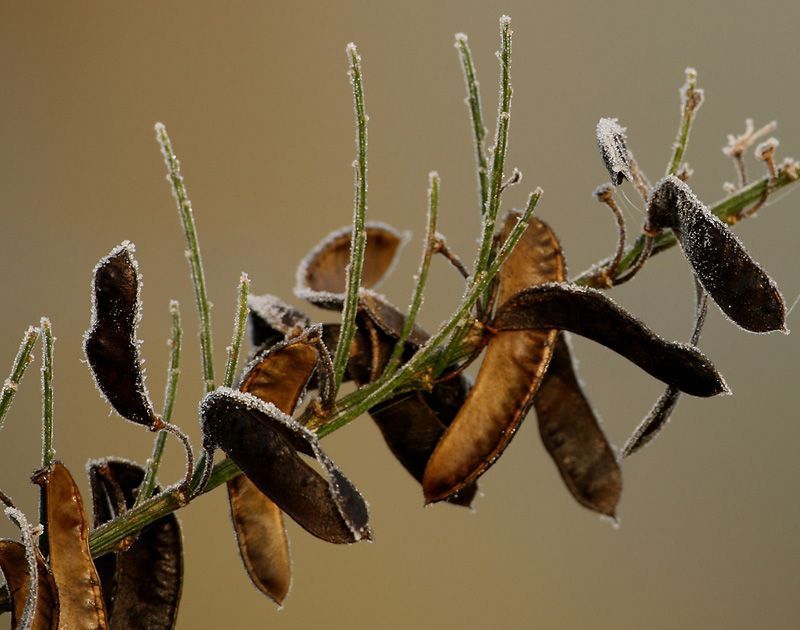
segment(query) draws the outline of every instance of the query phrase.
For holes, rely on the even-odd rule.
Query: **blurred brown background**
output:
[[[469,33],[493,134],[497,70],[497,18],[504,12],[514,17],[514,102],[509,164],[524,171],[524,181],[504,198],[519,206],[536,184],[546,190],[538,211],[560,233],[573,273],[613,251],[613,220],[590,196],[606,176],[594,142],[594,125],[600,116],[619,116],[642,167],[656,179],[666,164],[678,120],[678,91],[686,65],[696,65],[706,96],[686,159],[697,169],[691,185],[709,203],[722,196],[722,183],[735,177],[732,164],[719,152],[728,132],[740,132],[748,115],[759,124],[778,118],[781,157],[800,154],[797,67],[798,3],[643,3],[415,2],[325,2],[3,3],[0,10],[0,264],[4,284],[0,366],[9,365],[24,327],[48,314],[56,332],[56,449],[80,478],[87,458],[113,454],[144,461],[153,436],[108,414],[82,361],[81,337],[89,322],[89,275],[96,261],[124,238],[135,242],[144,279],[144,318],[140,330],[151,390],[159,406],[165,378],[168,299],[180,299],[187,333],[176,420],[199,442],[196,407],[201,391],[194,311],[180,227],[152,129],[159,119],[167,125],[183,166],[197,218],[212,299],[218,371],[222,371],[239,271],[249,271],[255,291],[291,296],[296,261],[326,233],[348,222],[352,211],[353,122],[344,46],[355,40],[363,56],[370,139],[369,217],[422,234],[427,173],[436,168],[443,178],[441,229],[466,260],[471,260],[478,225],[472,145],[453,33]],[[621,528],[615,529],[572,501],[541,445],[534,421],[526,423],[500,463],[483,478],[475,514],[444,505],[423,510],[420,490],[387,452],[377,431],[366,417],[327,440],[325,445],[370,501],[376,542],[347,548],[325,545],[290,524],[295,572],[294,588],[281,612],[249,584],[235,549],[224,493],[215,492],[182,511],[187,569],[179,627],[364,628],[796,628],[800,543],[797,388],[799,337],[746,335],[712,309],[701,344],[727,378],[736,395],[715,400],[682,399],[674,420],[655,445],[626,462]],[[621,445],[663,387],[603,348],[576,339],[584,379],[614,444]],[[692,289],[686,264],[676,250],[654,259],[637,280],[613,295],[667,338],[686,339],[690,326]],[[26,480],[39,459],[38,362],[25,378],[0,440],[3,486],[33,517],[37,494]],[[800,219],[796,193],[741,225],[738,233],[792,301],[799,291],[797,243]],[[461,290],[453,272],[437,261],[421,319],[431,329],[450,312]],[[406,304],[421,245],[414,240],[385,290],[397,304]],[[181,451],[170,442],[161,482],[180,478]],[[628,207],[632,231],[642,216]]]

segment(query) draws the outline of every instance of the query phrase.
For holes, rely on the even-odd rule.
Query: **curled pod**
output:
[[[22,628],[36,630],[54,630],[59,627],[58,604],[58,594],[51,574],[38,549],[33,549],[34,563],[30,563],[30,553],[23,544],[10,540],[0,540],[0,567],[11,597],[11,629]],[[26,610],[32,579],[35,575],[36,582],[36,597],[34,610]]]
[[[729,392],[724,380],[704,354],[690,345],[665,341],[602,293],[596,290],[563,283],[550,283],[520,291],[498,309],[493,325],[500,330],[557,329],[570,331],[597,342],[618,353],[654,377],[690,395],[707,397]]]
[[[126,550],[107,554],[96,560],[111,628],[161,630],[175,627],[182,589],[183,567],[182,540],[180,525],[175,514],[169,514],[146,526]],[[135,463],[119,459],[110,458],[90,462],[88,468],[93,501],[95,527],[121,515],[133,506],[145,473],[143,468]]]
[[[31,480],[44,488],[46,499],[46,527],[50,552],[49,561],[59,599],[59,628],[92,628],[103,629],[108,627],[107,616],[99,578],[89,550],[89,528],[80,493],[70,473],[62,463],[56,461],[48,468],[37,471]]]
[[[590,509],[613,518],[621,495],[622,485],[622,473],[615,453],[603,432],[595,412],[583,393],[575,372],[575,368],[564,333],[559,333],[550,365],[534,398],[534,402],[541,439],[573,497],[582,505]]]
[[[139,356],[136,330],[141,316],[140,293],[141,282],[132,244],[126,241],[114,249],[98,263],[94,270],[92,293],[92,315],[90,328],[84,336],[84,350],[97,387],[118,414],[132,422],[156,429],[162,422],[155,413],[145,385],[144,372]]]
[[[319,447],[316,436],[273,405],[262,401],[251,394],[220,387],[204,397],[200,405],[204,445],[208,451],[218,446],[230,457],[257,487],[299,524],[313,535],[332,543],[352,543],[370,537],[367,506],[362,496]],[[298,452],[310,452],[325,472],[327,480],[302,459]]]
[[[747,331],[761,333],[785,330],[785,305],[782,296],[775,283],[749,254],[730,228],[712,213],[694,194],[689,186],[674,176],[668,176],[658,182],[649,199],[647,221],[649,229],[672,229],[696,276],[705,290],[728,318]]]
[[[460,491],[486,471],[506,448],[529,409],[549,363],[557,334],[556,325],[534,330],[503,330],[491,337],[475,383],[460,411],[439,442],[428,463],[424,475],[423,488],[426,502],[440,501]],[[533,218],[516,247],[500,271],[499,278],[498,303],[502,304],[522,289],[546,282],[564,280],[565,265],[560,245],[549,226]],[[506,236],[517,222],[519,213],[511,213],[505,220],[504,231]]]
[[[352,235],[352,227],[346,227],[327,235],[302,261],[297,269],[295,295],[323,308],[341,309],[346,289],[346,269],[349,264]],[[385,224],[377,222],[367,222],[365,226],[366,236],[366,246],[362,271],[362,287],[368,288],[377,286],[384,277],[390,273],[397,259],[399,251],[408,237]]]
[[[275,296],[267,294],[258,296],[248,296],[248,305],[249,313],[248,322],[252,347],[259,349],[269,347],[281,341],[298,335],[311,325],[311,320],[307,315]]]

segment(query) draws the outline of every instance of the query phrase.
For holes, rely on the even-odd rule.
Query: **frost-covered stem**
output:
[[[667,175],[675,175],[680,167],[686,149],[691,128],[696,112],[702,102],[702,90],[696,89],[697,73],[694,68],[685,68],[686,82],[681,89],[682,105],[682,112],[681,121],[673,148],[673,153],[666,172]]]
[[[350,346],[355,333],[355,321],[358,305],[359,293],[366,243],[365,218],[367,205],[367,116],[365,112],[361,60],[355,44],[349,43],[346,49],[349,65],[349,74],[353,91],[355,115],[357,130],[357,158],[355,164],[355,195],[350,257],[346,275],[346,297],[342,316],[341,329],[334,356],[333,390],[335,395],[341,385],[349,356]]]
[[[207,295],[204,272],[198,237],[191,204],[181,172],[179,162],[174,152],[165,127],[161,122],[155,125],[156,136],[162,152],[168,172],[168,178],[180,215],[187,246],[186,254],[190,267],[194,290],[196,304],[200,321],[200,340],[202,365],[205,391],[210,392],[215,388],[214,381],[213,351],[211,330],[210,305]]]
[[[238,290],[238,299],[237,308],[231,344],[228,348],[228,352],[225,372],[224,383],[224,387],[232,387],[235,378],[237,366],[245,331],[246,319],[248,310],[247,305],[250,283],[249,279],[246,273],[242,273],[240,279]]]
[[[455,45],[458,50],[463,71],[468,95],[466,101],[469,107],[473,131],[475,149],[482,216],[486,211],[489,184],[488,179],[488,165],[484,145],[486,130],[483,120],[482,109],[476,72],[468,42],[467,36],[461,32],[455,35]]]
[[[740,218],[740,213],[748,206],[759,201],[770,185],[771,177],[764,177],[754,182],[727,198],[717,202],[710,207],[710,211],[722,220],[731,225],[737,223]],[[577,284],[597,288],[607,288],[602,281],[602,271],[609,263],[611,259],[606,259],[597,263],[571,281]],[[626,252],[617,269],[619,275],[631,269],[636,262],[645,245],[646,237],[642,234]],[[797,163],[792,163],[779,169],[774,184],[773,192],[797,182],[798,178]],[[651,256],[677,245],[677,240],[669,230],[660,234],[655,239]]]
[[[170,358],[162,419],[167,425],[171,422],[177,386],[180,374],[180,357],[182,337],[182,329],[178,301],[172,300],[169,306],[171,322],[171,333],[168,342],[170,349]],[[136,507],[152,496],[156,484],[157,474],[164,451],[167,435],[166,429],[162,429],[156,437],[152,454],[148,461],[144,477],[134,505]]]
[[[43,432],[42,455],[42,468],[48,468],[54,460],[53,437],[53,388],[52,384],[53,374],[53,351],[54,339],[51,324],[48,318],[42,318],[40,324],[42,336],[42,366],[41,370],[42,378],[42,418]]]
[[[2,429],[5,417],[16,393],[20,382],[27,368],[33,359],[33,349],[39,337],[40,332],[38,328],[31,326],[25,331],[16,356],[12,365],[11,371],[8,377],[5,381],[0,392],[0,429]]]
[[[194,474],[194,454],[191,442],[188,437],[177,425],[170,423],[165,423],[162,430],[172,434],[181,442],[185,452],[186,471],[183,479],[178,486],[186,498],[190,495],[191,485]]]
[[[497,214],[498,213],[505,161],[507,152],[512,90],[510,82],[510,74],[512,34],[510,27],[511,19],[507,16],[502,16],[500,20],[501,38],[501,47],[498,54],[501,72],[497,124],[495,139],[492,151],[492,162],[488,196],[484,213],[480,247],[473,274],[475,283],[479,274],[487,269],[491,261],[492,248]]]
[[[408,313],[400,336],[395,345],[390,359],[384,372],[384,376],[391,376],[398,368],[408,339],[414,327],[422,303],[432,257],[437,241],[437,231],[440,179],[438,173],[432,171],[429,175],[429,182],[427,212],[427,224],[425,242],[414,289]]]

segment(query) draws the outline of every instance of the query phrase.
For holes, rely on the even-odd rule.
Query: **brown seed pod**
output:
[[[248,297],[250,339],[253,347],[258,349],[271,346],[283,340],[300,334],[303,330],[311,325],[310,318],[302,312],[275,296],[267,294],[265,295]]]
[[[26,614],[25,610],[31,582],[31,572],[25,546],[18,542],[10,540],[0,540],[0,569],[4,576],[12,599],[11,618],[11,629],[20,628]],[[58,595],[52,576],[41,554],[35,549],[35,569],[37,582],[35,610],[33,612],[32,623],[26,627],[34,630],[53,630],[59,627],[58,610]]]
[[[493,325],[500,330],[559,329],[573,332],[602,344],[626,358],[654,377],[691,395],[705,397],[729,392],[724,380],[711,363],[700,351],[689,345],[665,341],[599,291],[564,283],[550,283],[521,291],[498,309]]]
[[[597,142],[601,157],[608,171],[613,184],[619,186],[625,178],[632,182],[632,176],[629,163],[629,154],[626,144],[625,128],[621,127],[616,118],[601,118],[596,127]]]
[[[257,487],[306,530],[324,540],[335,543],[352,543],[369,537],[367,505],[362,496],[320,448],[316,436],[271,404],[263,402],[253,395],[225,388],[220,388],[205,396],[200,405],[204,444],[207,450],[219,447],[235,462]],[[327,480],[300,458],[298,451],[311,453],[326,473]]]
[[[622,491],[622,474],[614,451],[606,439],[598,420],[578,381],[568,345],[563,333],[559,333],[550,365],[534,398],[534,403],[542,442],[556,465],[567,487],[578,502],[590,509],[613,518]]]
[[[506,448],[528,411],[549,363],[557,332],[553,326],[540,330],[501,331],[490,339],[475,384],[460,411],[438,444],[428,463],[424,474],[423,489],[427,502],[440,501],[459,491],[486,471]],[[498,303],[502,304],[523,288],[551,281],[560,281],[564,279],[565,265],[559,243],[547,225],[533,218],[521,239],[500,272]],[[504,230],[507,235],[517,221],[518,213],[512,213],[506,218]]]
[[[146,527],[126,551],[107,554],[96,560],[111,628],[171,629],[175,627],[182,588],[183,566],[181,529],[175,514],[169,514]],[[121,515],[133,506],[140,486],[144,478],[144,469],[136,463],[110,458],[90,462],[88,468],[93,501],[95,527]]]
[[[59,596],[59,628],[94,628],[101,629],[109,627],[99,578],[89,550],[89,528],[78,488],[66,467],[59,462],[55,462],[48,468],[37,471],[31,480],[43,487],[46,495],[47,531],[50,551],[49,562]]]
[[[728,318],[747,331],[762,333],[779,330],[785,332],[785,304],[777,286],[762,268],[752,259],[731,229],[713,214],[694,194],[688,185],[675,177],[664,177],[654,188],[648,203],[648,229],[672,229],[695,274],[706,291]]]
[[[84,338],[84,350],[98,389],[119,415],[133,422],[152,428],[158,428],[161,422],[155,413],[145,385],[144,372],[139,356],[136,330],[141,314],[139,295],[141,283],[137,264],[134,258],[134,246],[126,241],[114,249],[98,263],[94,270],[92,312],[91,325]]]
[[[297,269],[295,295],[324,308],[341,309],[346,288],[346,269],[349,264],[352,228],[347,227],[327,235],[302,261]],[[390,273],[396,261],[399,251],[407,237],[386,224],[375,222],[368,222],[365,227],[367,240],[362,273],[362,287],[367,288],[377,286],[384,277]]]

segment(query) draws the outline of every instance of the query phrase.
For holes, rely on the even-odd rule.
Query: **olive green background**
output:
[[[3,3],[0,7],[0,263],[2,278],[0,365],[9,365],[24,327],[48,314],[56,332],[56,450],[84,487],[87,458],[114,454],[143,461],[151,451],[152,435],[108,413],[82,360],[81,337],[89,322],[90,273],[97,260],[125,238],[135,242],[144,281],[144,316],[140,329],[152,396],[161,405],[167,355],[168,299],[180,299],[187,334],[176,419],[199,444],[196,405],[201,393],[196,321],[180,226],[152,129],[156,120],[166,123],[183,166],[198,222],[213,310],[217,371],[223,369],[239,272],[249,272],[255,293],[276,293],[291,301],[295,264],[324,234],[349,222],[352,211],[353,120],[344,46],[354,40],[363,54],[370,140],[369,217],[422,234],[428,170],[442,176],[441,230],[467,262],[473,256],[479,217],[470,130],[453,34],[468,32],[478,69],[491,134],[496,103],[497,17],[506,12],[514,17],[513,108],[509,163],[525,172],[522,184],[508,191],[503,205],[520,205],[537,184],[546,190],[537,213],[559,233],[573,273],[613,251],[613,219],[590,195],[606,177],[595,146],[594,127],[600,116],[619,116],[643,169],[655,180],[664,170],[679,118],[678,93],[685,65],[696,65],[706,94],[686,157],[696,170],[691,185],[709,203],[722,196],[722,183],[736,174],[719,149],[750,115],[760,124],[779,119],[780,157],[800,154],[797,69],[800,10],[796,2],[546,3],[516,2],[302,2]],[[658,443],[624,463],[625,486],[618,529],[573,502],[540,444],[534,419],[526,423],[502,459],[483,479],[474,513],[446,505],[423,509],[420,489],[390,455],[367,417],[324,441],[328,450],[370,501],[375,541],[351,547],[328,546],[291,524],[294,588],[281,611],[252,587],[237,556],[223,492],[214,492],[181,512],[187,565],[179,628],[254,627],[285,628],[796,628],[800,543],[797,387],[800,344],[796,335],[747,335],[712,307],[701,345],[728,379],[735,395],[714,400],[684,399]],[[663,387],[602,347],[575,338],[583,378],[613,443],[621,445]],[[653,260],[637,280],[612,295],[667,338],[686,340],[691,324],[691,280],[683,256],[675,249]],[[27,480],[40,457],[38,361],[25,378],[0,439],[1,485],[33,518],[37,494]],[[795,193],[737,230],[791,302],[799,292],[797,240],[800,222]],[[452,310],[463,288],[454,272],[437,259],[421,318],[432,329]],[[413,240],[384,290],[396,304],[406,304],[420,249]],[[171,441],[160,478],[170,484],[182,474],[182,452]],[[630,230],[636,232],[643,216],[626,203]],[[628,184],[622,188],[639,209],[642,203]],[[751,173],[761,176],[762,168],[749,157]],[[800,328],[796,311],[788,325]]]

